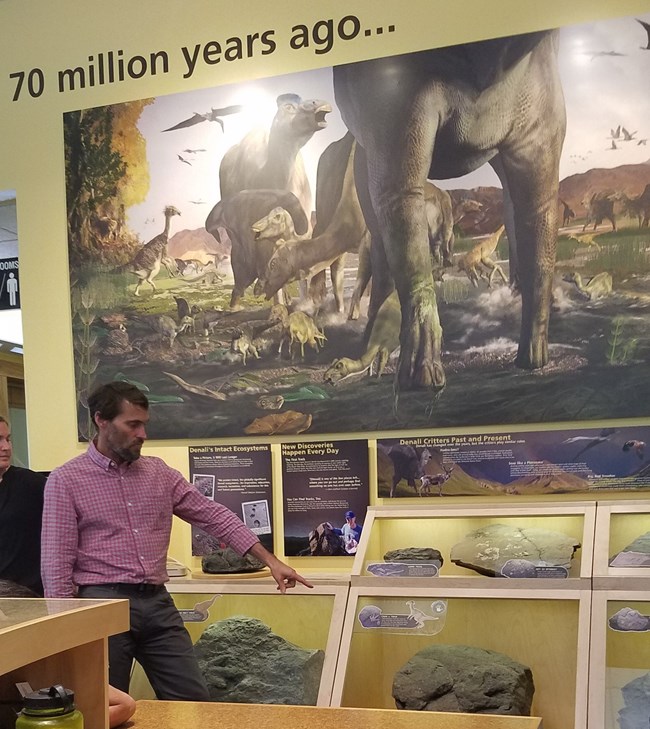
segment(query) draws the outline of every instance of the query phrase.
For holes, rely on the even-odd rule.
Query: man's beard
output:
[[[130,463],[138,460],[141,454],[141,450],[142,444],[136,444],[130,448],[123,448],[116,451],[117,455],[125,462]]]

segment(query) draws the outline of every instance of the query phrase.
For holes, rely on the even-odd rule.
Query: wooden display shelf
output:
[[[650,530],[650,500],[636,501],[598,502],[596,516],[596,539],[594,549],[594,559],[593,572],[594,578],[635,578],[634,588],[638,589],[640,580],[646,581],[646,586],[650,586],[650,567],[618,567],[610,566],[610,559],[625,548],[638,537]],[[607,583],[599,579],[598,588],[607,588]],[[613,589],[615,583],[609,583]]]
[[[620,692],[621,687],[633,679],[650,672],[650,632],[614,631],[609,627],[608,620],[624,606],[636,610],[643,615],[650,615],[650,590],[627,590],[594,591],[592,598],[589,681],[589,729],[619,729],[618,712],[624,705]]]
[[[351,584],[356,587],[383,585],[409,589],[440,582],[452,588],[474,588],[481,584],[488,588],[543,590],[570,589],[589,589],[592,567],[596,507],[594,503],[558,503],[550,504],[532,503],[514,505],[482,502],[465,506],[454,504],[441,504],[437,506],[381,506],[369,508],[352,570]],[[542,528],[563,533],[579,542],[581,546],[574,555],[567,578],[518,579],[486,577],[452,563],[450,559],[451,548],[469,533],[480,527],[496,523],[506,523],[517,526]],[[374,562],[382,562],[386,551],[409,547],[433,547],[442,553],[444,563],[438,577],[378,577],[367,572],[367,566]]]
[[[522,717],[363,709],[245,704],[150,701],[138,701],[136,712],[131,723],[132,729],[158,729],[162,726],[180,729],[202,726],[231,726],[240,729],[288,729],[311,729],[318,726],[356,727],[362,729],[542,729],[541,719],[534,717]]]
[[[317,706],[329,706],[339,650],[350,580],[339,579],[335,585],[333,581],[315,585],[310,589],[299,584],[282,596],[272,578],[224,581],[192,580],[177,578],[166,586],[180,610],[192,610],[197,603],[203,603],[209,612],[204,620],[185,624],[194,642],[198,640],[205,629],[214,622],[236,615],[243,615],[260,619],[276,633],[292,643],[307,648],[323,650],[325,655],[317,701]],[[137,699],[154,697],[141,669],[138,667],[132,681],[132,695]],[[210,596],[221,596],[211,604]]]
[[[108,702],[107,697],[108,679],[107,636],[128,630],[129,624],[128,600],[99,601],[93,600],[13,599],[4,597],[0,602],[0,698],[12,701],[18,699],[15,682],[29,682],[34,690],[56,684],[61,684],[75,692],[75,702],[84,715],[86,729],[105,729],[108,725]]]
[[[419,651],[432,644],[465,645],[500,652],[531,668],[536,688],[531,713],[542,717],[545,729],[586,729],[591,594],[589,590],[514,590],[482,588],[475,583],[474,589],[461,589],[439,580],[433,580],[429,587],[411,588],[379,586],[353,586],[350,591],[332,697],[332,705],[384,709],[393,708],[392,685],[395,672]],[[358,617],[361,609],[372,606],[380,607],[382,614],[405,615],[414,609],[423,609],[427,614],[435,615],[434,606],[441,601],[446,601],[446,614],[438,633],[434,623],[424,623],[433,627],[428,634],[425,629],[395,631],[363,627]]]

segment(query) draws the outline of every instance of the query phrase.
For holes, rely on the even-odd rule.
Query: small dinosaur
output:
[[[569,283],[573,283],[581,294],[590,301],[611,294],[613,286],[612,277],[608,272],[601,272],[590,278],[586,284],[583,284],[582,276],[576,272],[571,272],[563,275],[563,280]]]
[[[492,288],[492,282],[495,274],[498,273],[501,277],[503,282],[507,284],[507,279],[500,265],[493,261],[490,256],[494,253],[505,227],[503,224],[491,235],[486,239],[478,243],[472,249],[462,256],[458,263],[459,270],[464,271],[473,285],[477,288],[480,277],[487,277],[488,284],[488,288]],[[489,270],[489,275],[486,275],[484,269]]]
[[[401,321],[401,312],[397,293],[393,292],[384,302],[379,309],[370,334],[365,352],[357,360],[346,357],[335,359],[324,374],[324,381],[335,384],[354,374],[362,373],[368,370],[371,376],[373,363],[377,358],[377,377],[379,378],[383,372],[389,357],[399,346],[400,342],[399,338]]]

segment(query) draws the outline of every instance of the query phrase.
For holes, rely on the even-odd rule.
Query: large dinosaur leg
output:
[[[355,288],[350,301],[348,317],[349,320],[355,320],[359,318],[360,314],[360,301],[370,281],[372,271],[371,268],[370,245],[370,233],[366,232],[359,246],[359,257],[356,282]]]
[[[416,188],[409,191],[390,193],[380,192],[372,197],[378,207],[380,222],[385,231],[384,246],[389,266],[399,295],[402,317],[400,336],[401,349],[398,370],[398,383],[401,388],[408,389],[423,387],[443,388],[446,383],[441,361],[441,347],[442,331],[438,315],[422,191]]]
[[[344,252],[340,257],[333,261],[330,267],[331,279],[332,286],[335,302],[337,312],[342,314],[345,310],[344,299],[344,282],[345,262],[346,256]]]
[[[400,355],[397,376],[398,386],[403,389],[429,388],[442,389],[446,382],[441,360],[442,329],[439,321],[433,277],[424,194],[424,186],[432,154],[435,130],[431,134],[405,140],[401,158],[411,160],[400,173],[395,170],[389,154],[370,154],[366,148],[370,197],[379,224],[389,269],[399,295],[402,319],[400,333]],[[373,258],[373,278],[375,270]]]
[[[564,131],[563,114],[558,111],[558,118],[531,133],[529,141],[516,146],[516,151],[501,152],[504,169],[508,178],[515,214],[515,225],[519,263],[519,276],[522,298],[522,316],[519,346],[516,361],[517,366],[528,369],[543,367],[548,361],[548,329],[558,224],[557,202],[559,182],[559,161]]]

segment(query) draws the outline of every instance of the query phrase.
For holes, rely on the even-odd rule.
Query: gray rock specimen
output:
[[[442,567],[444,560],[440,551],[433,548],[426,548],[410,547],[400,549],[392,550],[385,553],[383,559],[387,562],[403,561],[408,562],[421,562],[434,563],[438,568]]]
[[[615,555],[610,560],[610,566],[620,567],[633,566],[642,566],[650,567],[650,531],[639,536],[630,544],[625,547],[622,551]]]
[[[608,623],[611,629],[620,631],[641,632],[650,631],[650,616],[643,615],[638,611],[629,607],[624,607],[610,617]],[[650,717],[650,703],[648,716]]]
[[[195,645],[195,653],[209,689],[212,700],[222,702],[307,705],[316,705],[325,652],[319,650],[308,650],[297,647],[271,631],[269,627],[260,620],[243,616],[235,616],[212,624],[206,629]]]
[[[531,669],[498,652],[463,645],[431,645],[416,653],[394,676],[392,694],[398,709],[530,716],[534,687]]]
[[[453,563],[488,576],[500,576],[501,567],[510,559],[523,559],[541,565],[569,567],[575,551],[581,546],[578,541],[561,533],[537,528],[520,528],[503,524],[491,524],[468,534],[463,540],[452,547],[450,556]]]
[[[228,547],[224,549],[219,549],[202,558],[202,572],[213,574],[232,573],[242,573],[260,571],[266,566],[260,561],[249,555],[241,556],[236,553],[232,548]]]
[[[620,729],[648,729],[650,713],[650,672],[633,680],[621,688],[624,704],[624,708],[619,711],[618,718]]]

